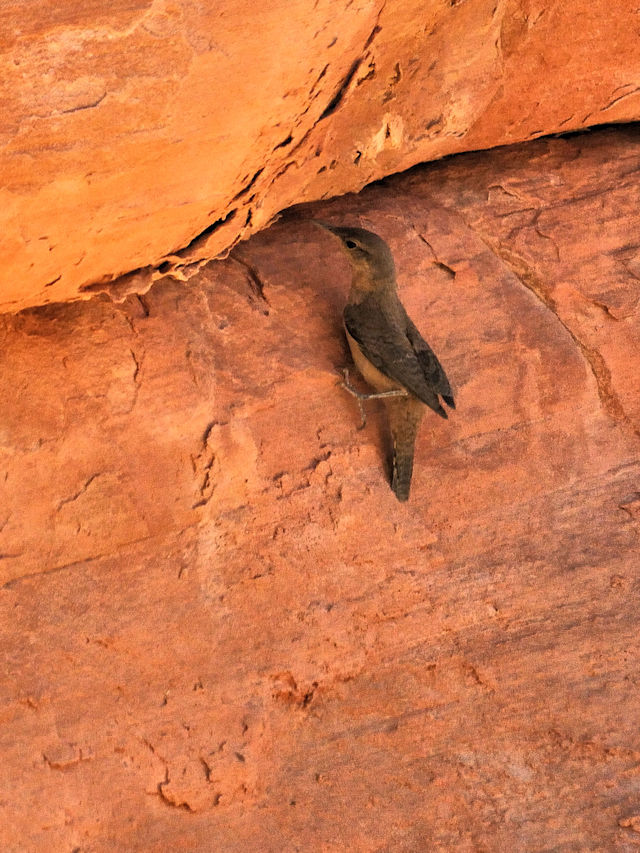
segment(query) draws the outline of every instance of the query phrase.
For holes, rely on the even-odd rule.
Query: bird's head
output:
[[[395,267],[391,251],[383,239],[373,232],[357,227],[350,227],[334,226],[317,220],[313,220],[315,224],[330,232],[339,239],[343,250],[349,259],[353,273],[353,285],[365,289],[372,289],[395,281]]]

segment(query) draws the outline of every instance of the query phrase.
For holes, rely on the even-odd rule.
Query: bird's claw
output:
[[[357,400],[361,416],[362,421],[358,429],[363,429],[366,425],[367,420],[362,401],[374,399],[383,399],[393,397],[405,397],[409,396],[409,392],[404,388],[399,388],[381,392],[365,393],[359,391],[350,384],[349,377],[349,371],[346,367],[337,372],[342,373],[343,378],[339,385]]]
[[[341,387],[353,396],[357,400],[361,418],[361,422],[357,429],[362,430],[366,425],[367,419],[362,400],[369,398],[369,395],[360,392],[352,386],[349,380],[349,372],[348,368],[344,368],[338,372],[340,372],[342,376],[342,381],[339,383]]]

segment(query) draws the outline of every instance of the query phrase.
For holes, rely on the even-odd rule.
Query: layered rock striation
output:
[[[210,4],[179,0],[114,0],[110,4],[4,1],[0,15],[0,312],[90,295],[122,276],[112,293],[142,292],[170,270],[180,280],[194,275],[202,264],[264,226],[289,205],[358,190],[371,181],[454,152],[496,146],[601,123],[633,120],[640,116],[638,10],[632,0],[619,0],[613,15],[610,4],[588,0],[428,0],[334,2],[329,0],[258,4],[232,0]]]

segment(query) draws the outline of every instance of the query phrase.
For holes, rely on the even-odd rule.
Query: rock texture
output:
[[[200,4],[189,0],[114,0],[110,4],[5,0],[0,11],[0,280],[0,311],[71,299],[133,271],[113,292],[141,291],[171,269],[179,279],[193,275],[200,265],[267,223],[288,205],[357,190],[374,179],[453,152],[487,147],[600,123],[637,119],[640,114],[638,8],[633,0],[618,0],[614,15],[605,0],[395,0],[299,0],[261,4],[237,0]]]
[[[638,326],[640,139],[634,129],[603,131],[451,159],[372,186],[360,195],[298,211],[198,273],[188,287],[167,279],[146,294],[115,304],[106,296],[1,318],[0,643],[5,674],[0,685],[0,845],[4,851],[290,851],[557,850],[636,850],[640,846],[638,653],[640,481],[640,346]],[[331,240],[304,220],[311,215],[377,229],[394,248],[404,302],[440,356],[456,388],[458,410],[449,421],[426,418],[419,438],[411,502],[401,506],[386,485],[384,423],[374,405],[364,432],[353,400],[336,387],[336,368],[348,363],[339,319],[348,284],[346,264]]]

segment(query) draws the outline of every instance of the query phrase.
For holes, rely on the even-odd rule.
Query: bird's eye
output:
[[[352,249],[356,248],[357,244],[354,241],[350,240],[346,240],[345,242],[346,246],[350,249]]]

